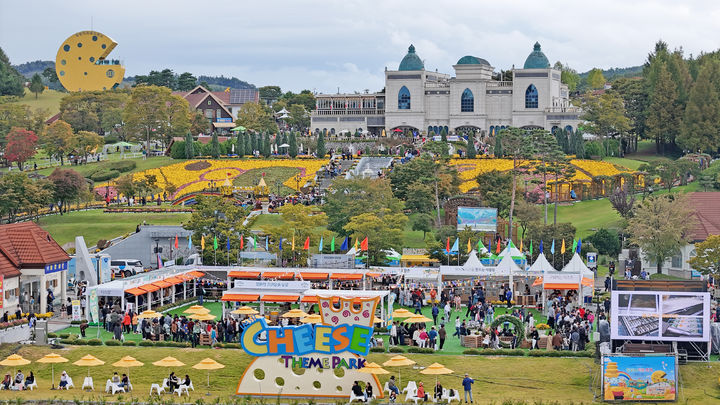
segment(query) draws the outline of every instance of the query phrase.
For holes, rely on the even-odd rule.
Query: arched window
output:
[[[567,134],[572,134],[573,132],[573,127],[569,125],[568,124],[565,128],[565,131],[569,133]]]
[[[428,134],[433,131],[433,127],[432,126],[428,126]]]
[[[554,134],[559,130],[559,127],[557,126],[553,126],[551,129],[551,133]]]
[[[404,86],[399,90],[398,95],[398,109],[403,110],[409,110],[411,107],[411,98],[410,93],[406,86]]]
[[[538,92],[536,88],[532,83],[527,89],[525,95],[525,108],[538,108]]]
[[[494,126],[490,126],[489,131],[489,133],[491,136],[494,135],[495,131],[495,127]]]
[[[463,92],[461,96],[461,112],[474,112],[474,98],[473,94],[469,88],[466,88]]]

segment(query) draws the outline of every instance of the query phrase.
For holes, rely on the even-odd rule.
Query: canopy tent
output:
[[[468,260],[464,263],[463,267],[469,268],[478,267],[483,267],[483,266],[477,256],[477,251],[473,249],[469,254]]]
[[[565,272],[565,271],[579,274],[580,284],[587,287],[593,287],[594,283],[595,273],[588,268],[582,260],[578,253],[576,251],[573,256],[569,262],[564,266],[562,271]]]
[[[510,256],[514,258],[525,258],[525,255],[516,247],[512,241],[511,239],[508,244],[503,251],[502,251],[496,256],[499,257],[504,257],[509,255]]]
[[[542,251],[538,256],[533,264],[529,268],[527,273],[531,273],[534,275],[541,275],[546,272],[553,271],[557,271],[549,262]]]
[[[493,275],[498,276],[511,276],[514,274],[520,274],[524,272],[514,261],[511,255],[505,255],[495,268]]]

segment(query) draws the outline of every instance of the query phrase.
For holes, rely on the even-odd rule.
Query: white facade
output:
[[[561,83],[561,72],[551,68],[539,45],[535,43],[535,48],[526,61],[523,69],[512,69],[513,81],[494,80],[492,76],[494,69],[486,60],[472,56],[464,56],[453,67],[454,75],[427,71],[412,45],[397,71],[385,70],[385,92],[353,96],[379,100],[384,109],[378,107],[372,111],[358,109],[346,100],[352,95],[317,95],[318,105],[311,118],[311,129],[316,132],[325,129],[329,132],[368,130],[377,134],[383,129],[388,132],[398,129],[421,134],[438,133],[444,129],[449,133],[467,130],[493,135],[499,129],[510,126],[530,129],[539,128],[549,130],[560,128],[576,130],[579,122],[580,110],[570,105],[568,87]],[[374,116],[374,125],[369,125],[369,116]],[[378,125],[380,115],[384,125]]]

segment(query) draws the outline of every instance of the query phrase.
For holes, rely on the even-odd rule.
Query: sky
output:
[[[662,39],[673,48],[682,48],[686,56],[720,49],[720,1],[676,0],[533,1],[509,0],[500,1],[348,0],[201,1],[167,0],[78,1],[0,0],[0,45],[14,64],[37,60],[54,60],[60,44],[73,33],[91,28],[114,39],[118,44],[109,58],[121,59],[127,70],[126,75],[146,74],[151,70],[171,69],[179,73],[188,71],[194,74],[234,76],[257,86],[278,85],[285,91],[309,90],[326,93],[382,90],[384,83],[384,69],[396,69],[410,44],[414,44],[427,69],[452,74],[452,65],[465,54],[485,58],[497,70],[521,66],[537,40],[551,63],[560,61],[581,72],[597,67],[605,68],[641,65],[657,40]]]

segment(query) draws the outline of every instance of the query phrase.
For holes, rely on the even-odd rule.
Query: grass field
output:
[[[251,169],[233,179],[233,185],[240,187],[252,187],[256,186],[264,174],[265,181],[271,193],[283,195],[293,194],[295,191],[283,184],[287,179],[294,176],[300,172],[298,168],[282,167],[266,167],[268,168]]]
[[[558,217],[557,222],[570,222],[576,227],[577,231],[576,236],[584,238],[595,232],[598,228],[618,228],[621,218],[613,208],[608,199],[580,201],[570,205],[564,205],[558,206]],[[553,215],[553,206],[548,206],[548,223],[552,223]]]
[[[141,171],[165,166],[174,163],[172,158],[164,156],[158,156],[145,159],[140,158],[130,159],[136,163],[136,168],[129,172],[123,173],[123,174],[133,173]],[[85,175],[96,168],[100,165],[105,165],[106,160],[101,162],[93,162],[83,165],[73,166],[67,163],[62,168],[74,170],[83,175]],[[38,170],[37,173],[44,175],[50,175],[54,169],[61,166]],[[120,160],[120,154],[110,154],[110,161]]]
[[[90,210],[86,211],[76,211],[63,215],[51,215],[40,218],[39,223],[60,245],[74,241],[75,236],[84,236],[87,246],[94,246],[98,240],[103,239],[109,240],[127,233],[134,232],[137,225],[144,221],[148,224],[157,225],[177,225],[188,220],[191,215],[186,213],[105,213],[101,210]]]
[[[40,389],[20,393],[11,391],[0,391],[0,400],[60,399],[69,400],[87,400],[102,404],[106,401],[149,402],[148,393],[151,383],[159,383],[172,371],[180,375],[189,374],[194,383],[195,391],[190,391],[190,398],[182,398],[182,403],[252,403],[244,398],[234,397],[234,391],[243,372],[252,358],[237,349],[214,349],[70,346],[60,350],[47,347],[8,345],[0,345],[0,354],[3,358],[14,352],[32,361],[30,365],[20,367],[26,374],[33,370]],[[438,376],[440,383],[446,388],[461,389],[462,375],[466,372],[476,380],[473,389],[475,402],[480,404],[499,403],[510,400],[513,404],[524,403],[530,404],[547,403],[593,403],[593,394],[598,394],[599,365],[589,358],[541,358],[428,355],[406,354],[421,367],[438,362],[453,370],[454,374]],[[703,362],[680,366],[680,403],[712,403],[720,393],[716,382],[717,372]],[[63,369],[73,378],[76,388],[68,391],[51,391],[51,365],[34,362],[39,358],[54,351],[70,361],[55,366],[55,384]],[[407,381],[423,381],[429,390],[436,377],[419,374],[420,368],[408,366],[388,369],[391,374],[378,376],[382,385],[392,375],[399,376],[404,387]],[[105,381],[115,372],[128,373],[135,390],[131,393],[111,395],[102,392]],[[210,387],[206,386],[208,372],[196,370],[191,367],[207,356],[227,366],[222,369],[210,372]],[[146,364],[129,370],[115,368],[111,364],[127,354]],[[89,353],[106,362],[104,365],[91,368],[75,366],[71,363]],[[187,365],[175,368],[156,367],[150,363],[171,355]],[[89,373],[94,379],[96,392],[84,392],[80,390],[83,378]],[[366,359],[380,364],[389,359],[391,355],[371,353]],[[262,403],[276,402],[276,397],[268,397]],[[174,401],[170,395],[165,394],[161,401]]]
[[[634,159],[614,157],[605,157],[603,160],[617,165],[625,167],[629,169],[636,170],[642,165],[648,163],[643,161]]]
[[[38,95],[36,100],[35,94],[26,89],[24,97],[11,103],[20,104],[24,104],[30,106],[33,110],[43,109],[48,110],[49,114],[48,117],[58,113],[61,100],[67,93],[47,89],[42,93]]]

